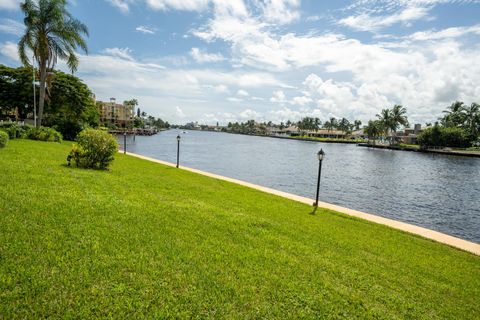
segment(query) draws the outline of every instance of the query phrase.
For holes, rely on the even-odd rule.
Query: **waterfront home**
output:
[[[100,112],[100,118],[101,122],[105,125],[113,125],[120,128],[124,128],[128,126],[133,120],[134,116],[134,106],[130,105],[118,104],[115,98],[110,98],[110,102],[104,102],[98,101],[97,105]]]
[[[299,129],[297,126],[291,126],[284,129],[285,134],[295,136],[295,135],[299,135],[300,130]]]
[[[335,130],[319,129],[321,130],[313,131],[309,131],[305,134],[309,137],[324,138],[346,139],[347,137],[347,133],[343,131],[339,130]]]
[[[414,128],[406,128],[402,131],[400,131],[396,132],[396,140],[406,144],[417,144],[417,139],[419,134],[423,131],[421,125],[422,124],[416,124],[415,123]]]
[[[367,139],[368,137],[365,133],[363,129],[359,130],[357,130],[352,132],[351,134],[351,138],[354,139],[358,140],[361,139]]]

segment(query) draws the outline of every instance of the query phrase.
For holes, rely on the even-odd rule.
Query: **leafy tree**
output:
[[[453,147],[464,148],[470,146],[470,141],[468,133],[465,129],[456,127],[442,127],[437,124],[434,126],[426,129],[418,136],[418,140],[419,144],[423,147],[433,146],[438,147]]]
[[[373,145],[375,145],[376,140],[381,133],[382,133],[384,129],[383,129],[381,120],[370,120],[367,125],[364,129],[365,134],[367,134],[369,140],[373,140]]]
[[[44,110],[44,124],[48,126],[54,126],[68,140],[73,140],[78,132],[82,130],[85,126],[90,126],[94,127],[98,125],[100,115],[92,94],[88,87],[77,77],[58,71],[54,71],[51,76],[52,81],[49,92],[49,98]],[[33,111],[32,104],[33,97],[32,94],[31,69],[25,68],[11,68],[0,65],[0,110],[10,112],[16,108],[18,109],[20,118],[27,118],[27,115]]]
[[[32,76],[32,70],[27,68],[11,68],[0,64],[0,115],[9,113],[18,110],[20,118],[25,119],[28,113],[33,111],[33,99]]]
[[[65,60],[72,73],[77,69],[79,62],[76,52],[79,48],[87,53],[87,47],[86,42],[82,36],[88,34],[88,30],[86,26],[78,20],[72,17],[70,13],[66,10],[67,0],[25,0],[20,6],[25,16],[24,20],[25,28],[25,32],[18,44],[19,57],[25,66],[30,66],[37,63],[39,71],[39,76],[40,80],[38,122],[41,125],[44,109],[46,94],[47,72],[54,69],[58,59]],[[27,48],[33,50],[33,59],[32,64],[27,56]]]

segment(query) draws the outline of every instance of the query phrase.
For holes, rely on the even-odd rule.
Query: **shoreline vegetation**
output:
[[[0,200],[0,252],[3,260],[0,266],[0,284],[2,288],[0,314],[6,317],[145,317],[202,317],[335,318],[406,318],[463,319],[480,312],[480,257],[416,236],[326,209],[319,209],[312,215],[310,206],[238,185],[116,153],[111,170],[88,170],[65,166],[65,159],[71,143],[48,143],[16,138],[0,151],[0,164],[2,196]]]
[[[320,138],[300,136],[275,136],[271,135],[249,134],[245,133],[223,132],[225,133],[246,135],[251,136],[272,138],[281,139],[314,142],[348,144],[354,144],[360,147],[364,147],[380,149],[385,149],[399,151],[420,152],[425,153],[472,157],[476,157],[480,158],[480,151],[475,150],[461,149],[447,148],[427,149],[423,148],[419,145],[406,144],[392,145],[385,145],[368,143],[367,140],[352,140],[346,139],[324,138]],[[215,133],[219,131],[211,131]]]

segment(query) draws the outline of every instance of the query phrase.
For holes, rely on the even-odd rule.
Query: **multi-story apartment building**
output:
[[[110,98],[110,102],[99,102],[99,108],[101,115],[101,122],[106,125],[113,125],[124,128],[128,126],[133,120],[134,116],[134,112],[135,106],[131,105],[117,104],[115,98]]]

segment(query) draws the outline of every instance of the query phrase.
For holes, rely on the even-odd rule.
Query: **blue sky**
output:
[[[115,97],[120,101],[136,97],[142,110],[177,124],[194,120],[209,124],[252,119],[276,121],[297,120],[305,116],[314,116],[325,120],[331,116],[368,121],[383,108],[399,103],[407,107],[410,122],[433,122],[452,101],[480,102],[480,0],[354,0],[348,1],[246,0],[77,0],[69,3],[71,13],[86,24],[90,31],[88,56],[80,52],[80,65],[77,75],[85,81],[100,101]],[[15,45],[23,31],[19,0],[0,0],[0,63],[12,66],[19,66]],[[66,70],[62,62],[57,67]]]

